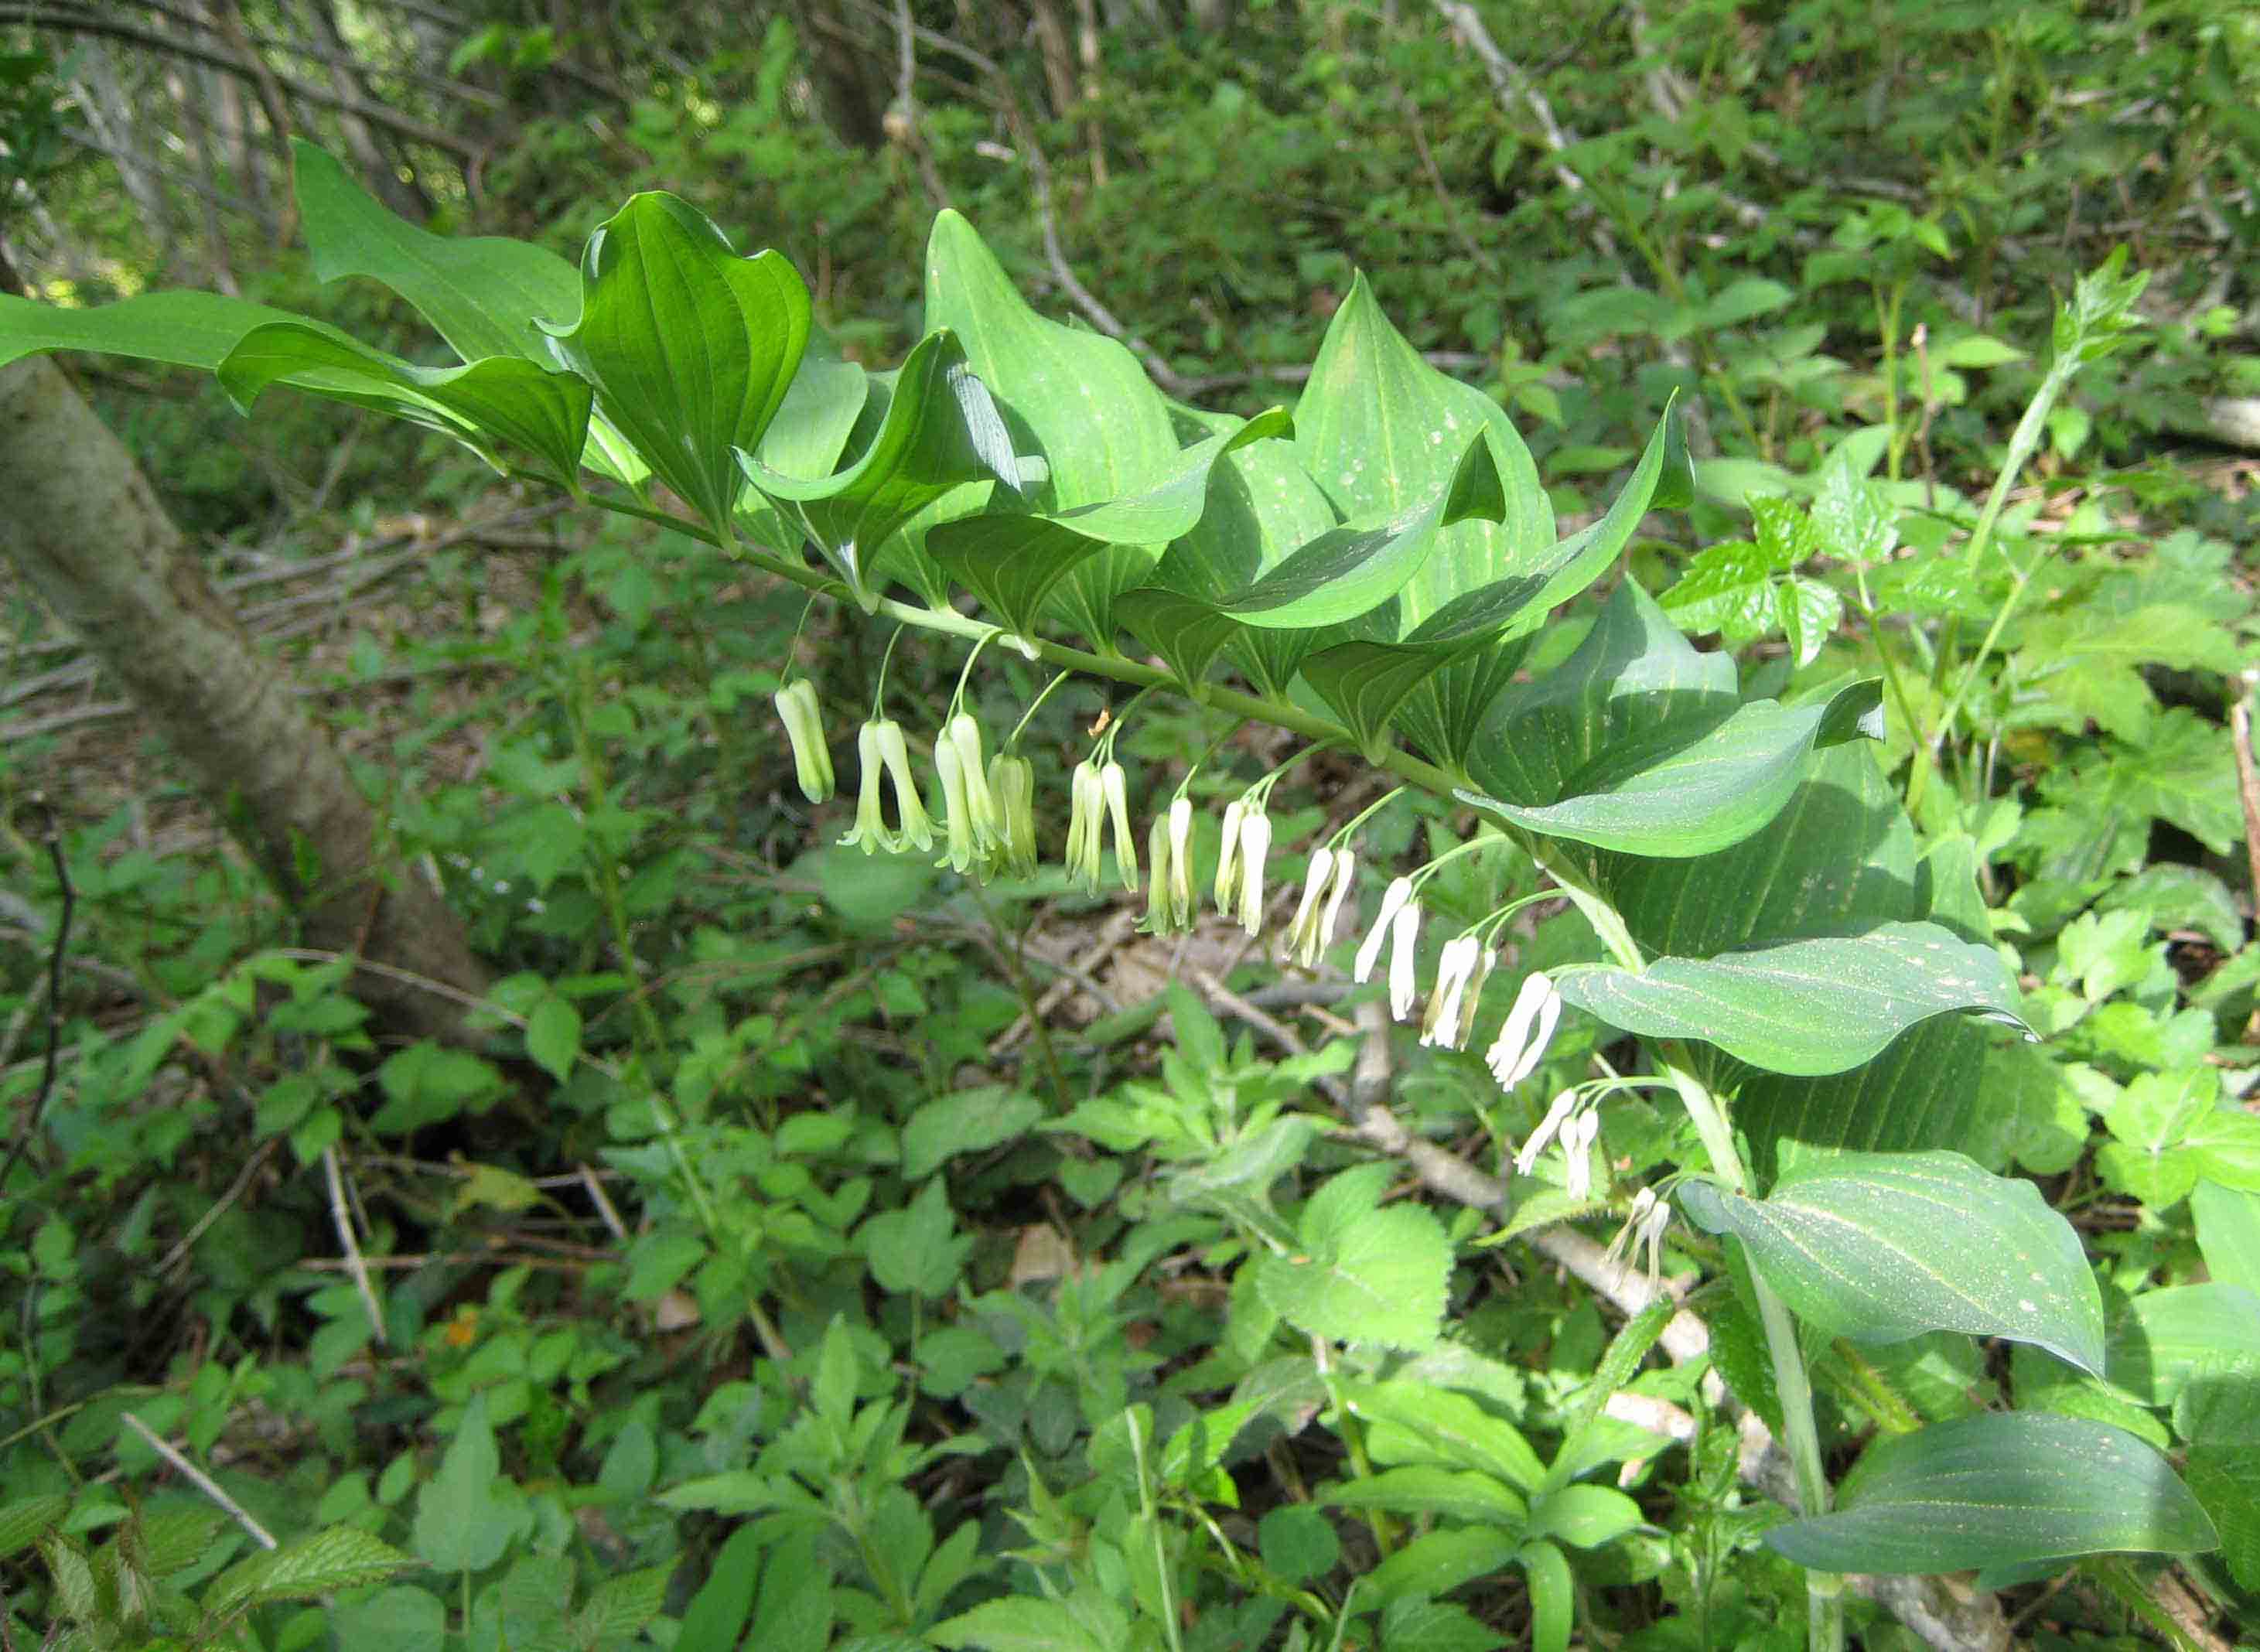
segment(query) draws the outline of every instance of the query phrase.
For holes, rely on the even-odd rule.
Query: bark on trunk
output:
[[[0,370],[0,551],[135,701],[293,911],[306,945],[349,954],[481,995],[490,976],[470,950],[461,924],[419,873],[387,855],[379,819],[353,783],[340,754],[214,592],[132,459],[52,361],[31,357]],[[454,1003],[386,975],[361,970],[354,987],[389,1030],[411,1036],[459,1037],[462,1011]]]

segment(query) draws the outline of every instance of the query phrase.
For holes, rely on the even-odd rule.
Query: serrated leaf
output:
[[[1896,1155],[1848,1155],[1826,1161],[1826,1171],[1788,1181],[1759,1201],[1700,1180],[1684,1184],[1678,1202],[1692,1220],[1709,1232],[1734,1234],[1748,1248],[1752,1263],[1804,1319],[1826,1331],[1857,1341],[1898,1341],[1938,1329],[2032,1343],[2099,1377],[2105,1370],[2102,1302],[2078,1234],[2028,1181],[1991,1176],[1961,1153],[1934,1151]]]
[[[139,1536],[142,1565],[152,1578],[161,1579],[196,1563],[208,1554],[227,1522],[227,1516],[215,1509],[176,1509],[143,1518]]]
[[[204,1593],[201,1604],[206,1613],[216,1617],[268,1602],[304,1598],[378,1583],[418,1566],[418,1561],[369,1534],[348,1526],[322,1531],[281,1548],[254,1555],[224,1571]]]
[[[478,1572],[502,1558],[515,1533],[514,1508],[496,1493],[501,1464],[483,1394],[473,1398],[465,1409],[436,1475],[419,1488],[411,1538],[416,1554],[428,1565],[447,1573]]]
[[[1413,1205],[1377,1207],[1391,1167],[1377,1164],[1341,1173],[1311,1198],[1298,1222],[1298,1248],[1284,1254],[1266,1254],[1255,1261],[1257,1291],[1268,1306],[1302,1330],[1329,1339],[1419,1349],[1431,1344],[1439,1333],[1451,1262],[1451,1247],[1441,1226],[1428,1211]]]
[[[978,1648],[986,1652],[1117,1652],[1126,1643],[1130,1623],[1119,1606],[1108,1598],[1087,1593],[1073,1603],[1028,1597],[991,1600],[927,1630],[927,1638],[944,1648]]]
[[[70,1498],[57,1492],[20,1499],[0,1505],[0,1559],[6,1559],[32,1545],[64,1519],[70,1510]]]
[[[689,204],[662,191],[636,194],[591,236],[583,253],[578,319],[569,326],[547,324],[560,357],[596,388],[599,406],[655,473],[726,540],[742,481],[736,452],[756,449],[797,368],[811,325],[810,300],[797,272],[774,250],[741,259],[719,228]]]
[[[1990,1412],[1878,1439],[1844,1483],[1833,1512],[1773,1528],[1764,1535],[1768,1545],[1800,1564],[1820,1570],[1893,1574],[1946,1572],[2117,1551],[2190,1553],[2213,1548],[2217,1540],[2209,1520],[2163,1457],[2134,1435],[2100,1423],[2045,1412]]]
[[[1018,464],[1002,414],[969,367],[960,342],[945,329],[919,340],[890,385],[870,384],[869,394],[886,397],[876,434],[850,465],[838,474],[804,480],[776,470],[741,449],[736,456],[747,477],[785,518],[797,526],[861,597],[876,597],[868,580],[876,560],[906,522],[950,492],[970,483],[999,479],[1017,493]]]
[[[575,1620],[576,1632],[584,1644],[600,1645],[608,1641],[633,1636],[663,1613],[674,1567],[662,1564],[614,1576],[597,1584]]]
[[[1557,973],[1555,982],[1566,1001],[1625,1031],[1653,1038],[1686,1038],[1708,1042],[1753,1066],[1774,1072],[1808,1076],[1845,1071],[1873,1058],[1900,1033],[1930,1017],[1969,1010],[2021,1028],[2016,985],[1992,949],[1963,942],[1940,926],[1926,922],[1885,924],[1860,935],[1807,940],[1699,959],[1660,956],[1639,972],[1608,965],[1578,965]]]

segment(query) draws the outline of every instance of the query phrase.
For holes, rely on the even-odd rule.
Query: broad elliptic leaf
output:
[[[1555,976],[1563,998],[1620,1029],[1651,1038],[1685,1038],[1711,1043],[1735,1058],[1768,1071],[1808,1076],[1845,1071],[1875,1057],[1897,1034],[1928,1018],[1966,1009],[2021,1028],[2016,985],[1993,949],[1962,941],[1941,926],[1926,922],[1885,924],[1859,935],[1820,938],[1701,958],[1659,957],[1637,972],[1613,965],[1575,966]]]
[[[1828,699],[1792,709],[1771,701],[1749,702],[1700,733],[1670,724],[1605,750],[1584,769],[1566,777],[1561,801],[1532,808],[1463,790],[1460,799],[1544,835],[1568,838],[1620,852],[1661,857],[1696,857],[1728,847],[1765,826],[1790,799],[1816,746],[1864,724],[1881,704],[1880,683],[1869,679],[1848,685]]]
[[[1218,605],[1245,624],[1272,629],[1306,629],[1341,623],[1363,615],[1398,595],[1438,548],[1441,530],[1470,518],[1501,521],[1510,510],[1509,501],[1491,442],[1480,432],[1464,447],[1458,465],[1430,492],[1394,514],[1358,518],[1324,533]]]
[[[824,329],[812,324],[802,359],[776,413],[753,455],[759,463],[782,476],[809,481],[831,475],[837,468],[870,398],[870,376],[862,366],[843,357],[837,344]]]
[[[1441,1324],[1451,1260],[1451,1245],[1434,1215],[1414,1204],[1378,1206],[1390,1176],[1389,1166],[1376,1164],[1342,1172],[1313,1195],[1301,1213],[1298,1248],[1283,1254],[1267,1254],[1256,1259],[1256,1290],[1266,1305],[1300,1330],[1333,1340],[1419,1349],[1434,1343]]]
[[[265,325],[298,324],[343,340],[347,335],[282,310],[213,294],[186,290],[152,293],[87,309],[68,309],[0,293],[0,367],[35,354],[61,349],[103,353],[210,371],[216,369],[247,333]]]
[[[2153,1406],[2171,1405],[2192,1378],[2206,1362],[2240,1359],[2260,1361],[2260,1293],[2238,1284],[2211,1283],[2140,1292],[2113,1319],[2109,1332],[2108,1373],[2111,1380]]]
[[[468,364],[497,356],[525,358],[548,368],[561,365],[544,322],[564,325],[579,311],[581,282],[570,261],[545,247],[505,237],[443,237],[399,218],[362,189],[333,157],[302,139],[292,143],[297,205],[317,277],[325,283],[358,275],[379,282],[406,301]],[[590,421],[583,463],[629,486],[639,486],[649,471],[625,439],[600,415]]]
[[[1677,1197],[1691,1219],[1706,1230],[1739,1236],[1756,1267],[1801,1318],[1822,1330],[1856,1341],[1892,1342],[1940,1329],[2033,1343],[2099,1377],[2104,1370],[2104,1321],[2100,1295],[2077,1234],[2027,1180],[1992,1176],[1961,1153],[1933,1151],[1895,1155],[1848,1155],[1823,1161],[1825,1172],[1789,1180],[1759,1201],[1706,1181],[1687,1181]]]
[[[480,1572],[500,1559],[516,1535],[515,1505],[497,1492],[497,1484],[511,1486],[501,1478],[499,1456],[483,1395],[468,1405],[435,1476],[419,1489],[411,1539],[417,1555],[436,1570],[447,1573]]]
[[[726,539],[743,480],[735,453],[755,450],[785,397],[800,361],[811,325],[810,298],[797,272],[776,251],[740,258],[720,230],[689,204],[662,191],[640,192],[591,236],[583,254],[578,321],[570,326],[547,325],[564,361],[596,386],[599,406],[661,478]]]
[[[2054,1412],[1985,1412],[1877,1440],[1844,1483],[1833,1512],[1775,1527],[1764,1534],[1768,1544],[1794,1562],[1818,1570],[1885,1574],[1938,1573],[2123,1551],[2188,1554],[2214,1548],[2218,1540],[2209,1519],[2163,1455],[2132,1434],[2099,1423]]]
[[[929,335],[915,347],[890,388],[870,383],[869,394],[887,396],[876,434],[852,463],[840,473],[804,479],[778,472],[741,449],[737,454],[745,476],[788,520],[797,525],[860,598],[869,601],[879,594],[867,582],[872,558],[915,513],[964,484],[994,478],[1017,491],[1018,466],[1001,414],[983,383],[973,375],[955,337],[944,330]]]
[[[233,402],[247,415],[266,387],[279,383],[417,423],[461,440],[500,470],[505,468],[493,448],[497,440],[533,454],[559,484],[575,490],[590,412],[591,387],[574,374],[552,370],[521,356],[493,356],[455,368],[426,368],[294,320],[262,325],[247,333],[217,367],[217,377]]]
[[[1191,530],[1202,515],[1211,476],[1219,459],[1249,443],[1291,433],[1285,411],[1275,408],[1182,451],[1162,479],[1141,492],[1041,515],[969,517],[935,526],[926,537],[926,550],[942,568],[973,590],[1010,630],[1029,636],[1055,589],[1087,560],[1118,546],[1160,547]],[[1084,629],[1108,623],[1094,612],[1081,617]],[[1091,640],[1105,647],[1112,638],[1093,633]]]
[[[1004,408],[1018,454],[1041,455],[1048,475],[1029,491],[1032,509],[1053,516],[1077,506],[1139,496],[1163,483],[1176,463],[1180,445],[1166,402],[1133,353],[1116,340],[1041,316],[1022,300],[994,256],[962,215],[947,208],[936,217],[929,239],[926,268],[926,328],[954,330],[964,346],[974,371]],[[1081,561],[1067,579],[1085,629],[1110,633],[1112,596],[1143,580],[1151,559],[1136,552],[1113,551]]]

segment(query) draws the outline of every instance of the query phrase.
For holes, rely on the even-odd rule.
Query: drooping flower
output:
[[[1321,955],[1330,948],[1334,943],[1338,918],[1345,898],[1355,881],[1355,862],[1352,853],[1345,847],[1335,853],[1331,891],[1327,898],[1317,933],[1315,952]]]
[[[905,738],[898,723],[890,719],[876,723],[878,748],[895,796],[900,840],[922,852],[932,849],[934,841],[932,825],[912,774]]]
[[[1245,797],[1235,798],[1227,805],[1223,820],[1221,847],[1214,886],[1215,905],[1221,914],[1233,911],[1237,894],[1239,873],[1239,839],[1241,824],[1247,812]]]
[[[1496,948],[1484,946],[1473,976],[1467,987],[1463,1000],[1463,1010],[1459,1018],[1456,1036],[1451,1047],[1461,1050],[1467,1048],[1473,1032],[1481,996],[1497,965],[1498,955]]]
[[[1392,1019],[1400,1021],[1406,1019],[1417,998],[1417,937],[1421,912],[1418,902],[1408,900],[1397,909],[1391,924],[1391,955],[1389,986]]]
[[[1310,859],[1302,897],[1290,926],[1288,946],[1296,961],[1307,969],[1315,965],[1321,948],[1320,940],[1320,916],[1325,893],[1333,878],[1334,851],[1323,846],[1313,852]]]
[[[1497,1039],[1486,1055],[1486,1063],[1502,1089],[1512,1090],[1537,1068],[1560,1018],[1561,998],[1548,977],[1534,970],[1526,978]]]
[[[1019,879],[1033,876],[1038,868],[1038,854],[1033,805],[1033,765],[1025,758],[1001,753],[991,761],[987,783],[998,813],[999,863],[1007,875]]]
[[[1375,924],[1354,958],[1353,979],[1361,984],[1370,981],[1397,913],[1411,901],[1413,886],[1410,878],[1400,876],[1387,885]]]
[[[942,791],[947,837],[945,855],[936,864],[945,864],[963,875],[976,860],[976,838],[968,805],[962,763],[957,746],[947,728],[934,744],[935,764]]]
[[[1263,913],[1263,870],[1271,840],[1271,825],[1267,815],[1258,809],[1246,812],[1240,823],[1239,919],[1249,936],[1259,934]]]
[[[806,799],[812,804],[823,804],[834,794],[835,778],[813,680],[802,676],[778,690],[773,699],[786,730],[795,762],[797,783]]]
[[[1598,1110],[1591,1108],[1570,1120],[1562,1129],[1561,1141],[1565,1162],[1565,1187],[1571,1198],[1581,1199],[1590,1196],[1591,1190],[1591,1150],[1598,1133]]]
[[[1066,871],[1084,892],[1095,894],[1099,885],[1105,812],[1104,788],[1098,765],[1088,759],[1074,769],[1071,783],[1071,807],[1064,857]]]
[[[1463,933],[1445,943],[1441,952],[1437,979],[1424,1017],[1420,1042],[1424,1046],[1456,1048],[1463,1007],[1471,1019],[1474,1004],[1466,1001],[1467,990],[1480,962],[1481,945],[1474,933]]]
[[[1634,1195],[1628,1217],[1613,1237],[1604,1256],[1604,1265],[1616,1267],[1618,1279],[1621,1279],[1635,1236],[1642,1232],[1644,1223],[1656,1204],[1656,1196],[1651,1188],[1642,1187]]]
[[[1671,1223],[1673,1212],[1668,1200],[1658,1196],[1646,1215],[1639,1219],[1639,1243],[1643,1254],[1645,1273],[1652,1284],[1661,1277],[1663,1239]]]
[[[1148,837],[1149,878],[1148,907],[1141,929],[1155,935],[1190,931],[1194,918],[1190,876],[1191,806],[1190,798],[1179,795],[1163,814],[1155,816]]]
[[[867,855],[883,850],[895,851],[900,845],[896,834],[886,827],[882,807],[882,783],[883,765],[877,723],[866,721],[858,734],[859,780],[858,806],[854,827],[840,840],[843,846],[861,847]]]
[[[1579,1094],[1575,1089],[1565,1089],[1556,1096],[1540,1124],[1517,1153],[1514,1162],[1517,1174],[1527,1176],[1531,1175],[1538,1159],[1550,1142],[1569,1121],[1579,1105]]]
[[[1138,859],[1128,814],[1126,776],[1119,763],[1110,760],[1101,771],[1102,790],[1112,830],[1112,840],[1118,870],[1124,890],[1135,891],[1138,882]]]
[[[952,746],[957,754],[975,854],[984,859],[995,852],[1002,834],[998,809],[989,786],[978,722],[969,713],[962,712],[951,718],[943,733],[943,740]]]

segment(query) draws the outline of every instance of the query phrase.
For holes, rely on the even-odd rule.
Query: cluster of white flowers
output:
[[[1605,1264],[1618,1265],[1620,1279],[1635,1248],[1641,1254],[1644,1273],[1652,1286],[1661,1276],[1663,1241],[1674,1215],[1669,1200],[1645,1186],[1635,1194],[1627,1219],[1605,1255]]]

